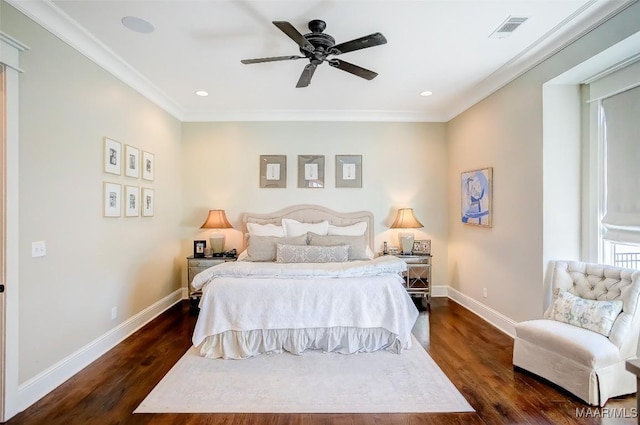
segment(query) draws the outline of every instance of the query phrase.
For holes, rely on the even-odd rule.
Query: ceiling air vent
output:
[[[488,37],[493,38],[505,38],[509,36],[520,26],[529,18],[525,17],[518,17],[510,16]]]

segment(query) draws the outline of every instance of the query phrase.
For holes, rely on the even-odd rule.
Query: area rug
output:
[[[209,359],[200,357],[195,347],[191,347],[137,408],[133,413],[364,413],[473,412],[473,409],[433,360],[414,338],[412,348],[399,355],[384,351],[346,355],[314,351],[295,356],[288,353],[258,356],[242,360]]]

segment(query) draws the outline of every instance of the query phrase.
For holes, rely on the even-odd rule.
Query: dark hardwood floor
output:
[[[8,421],[9,425],[30,424],[65,425],[88,424],[223,424],[227,425],[254,424],[488,424],[635,424],[635,395],[610,400],[604,409],[590,407],[560,389],[511,367],[513,340],[454,302],[446,299],[434,299],[430,312],[422,311],[413,332],[431,356],[474,408],[476,413],[441,414],[144,414],[131,413],[191,345],[190,337],[195,321],[189,314],[187,301],[173,307],[32,406]]]

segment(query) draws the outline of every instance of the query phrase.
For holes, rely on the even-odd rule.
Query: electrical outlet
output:
[[[111,310],[111,320],[115,320],[117,317],[117,308],[115,305]]]
[[[487,288],[483,288],[482,293],[483,297],[486,298],[487,298],[488,294],[487,296],[488,292],[487,294]]]
[[[36,242],[32,242],[32,258],[42,257],[46,255],[46,245],[45,241],[38,241]]]

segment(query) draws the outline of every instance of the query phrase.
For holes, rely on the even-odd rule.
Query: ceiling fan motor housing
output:
[[[309,22],[308,27],[313,32],[302,35],[303,37],[309,41],[314,47],[314,52],[310,52],[300,48],[300,52],[312,61],[312,63],[319,64],[325,60],[330,51],[330,48],[335,45],[335,39],[331,36],[322,32],[326,28],[326,24],[324,21],[315,19]]]

